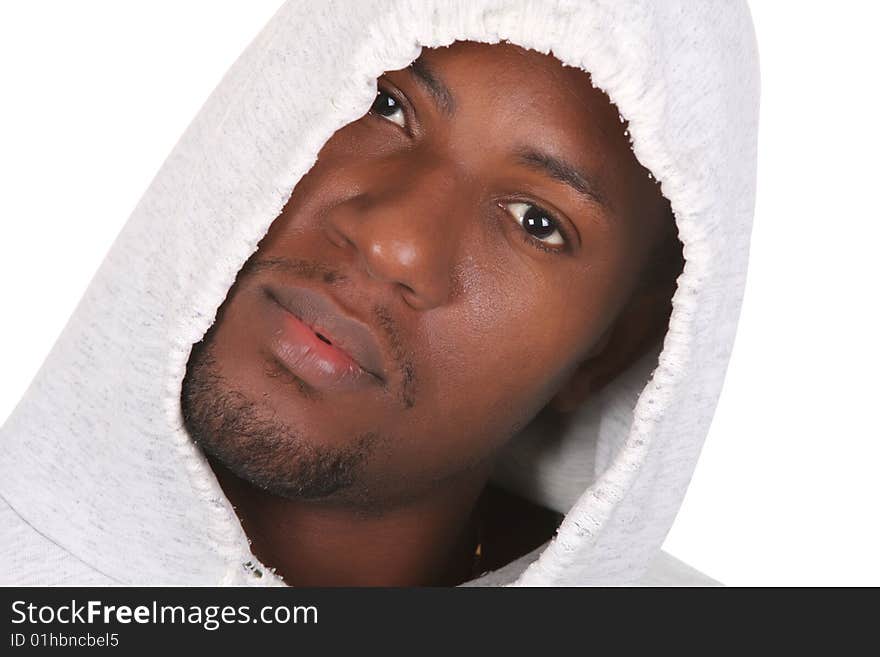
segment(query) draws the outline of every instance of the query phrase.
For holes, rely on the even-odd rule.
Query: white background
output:
[[[758,193],[748,284],[736,343],[722,397],[685,503],[664,549],[728,585],[880,584],[880,471],[880,431],[878,427],[878,305],[880,218],[877,177],[880,131],[878,13],[873,2],[783,2],[758,0],[751,3],[761,52],[763,86]],[[279,0],[4,1],[0,6],[0,304],[0,420],[7,418],[56,339],[116,235],[174,144],[232,62],[279,6]]]

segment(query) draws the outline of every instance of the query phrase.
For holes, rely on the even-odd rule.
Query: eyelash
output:
[[[559,255],[566,251],[571,242],[567,230],[563,228],[563,222],[559,221],[552,212],[547,211],[542,207],[524,200],[517,200],[507,204],[500,202],[495,204],[516,220],[520,228],[519,233],[524,243],[541,251],[554,255]],[[559,232],[563,239],[564,244],[556,247],[548,246],[546,242],[529,234],[516,217],[505,207],[513,204],[522,204],[538,210],[551,221],[555,227],[555,231]],[[408,121],[406,106],[396,94],[381,86],[377,85],[377,100],[382,93],[392,99],[396,105],[396,109],[403,113],[404,119]],[[407,130],[406,126],[401,126],[386,116],[376,113],[371,106],[369,113],[374,115],[381,119],[390,121],[402,129]],[[523,217],[527,213],[523,212]]]

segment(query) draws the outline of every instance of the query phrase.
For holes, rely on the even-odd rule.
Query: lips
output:
[[[344,382],[357,383],[357,370],[375,380],[384,381],[386,376],[382,351],[378,342],[368,326],[344,313],[330,297],[309,288],[266,285],[263,290],[267,297],[289,316],[281,318],[278,347],[281,355],[296,369],[308,370],[317,384],[340,384]]]

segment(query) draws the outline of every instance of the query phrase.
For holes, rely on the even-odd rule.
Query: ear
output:
[[[667,290],[656,289],[641,292],[634,296],[612,324],[600,337],[569,379],[547,405],[561,413],[569,413],[575,410],[592,394],[598,391],[616,376],[643,355],[653,345],[665,335],[671,310],[670,297]]]

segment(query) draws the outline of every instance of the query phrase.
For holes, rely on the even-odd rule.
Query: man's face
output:
[[[598,345],[630,297],[663,215],[657,187],[634,159],[615,108],[580,69],[565,67],[553,57],[507,44],[456,42],[450,48],[425,49],[414,67],[383,74],[371,112],[333,134],[238,277],[207,336],[193,350],[184,383],[183,404],[189,430],[206,451],[242,478],[281,495],[380,504],[412,497],[488,463],[503,444],[540,411]],[[331,300],[339,312],[364,324],[375,337],[381,356],[382,377],[362,376],[349,386],[332,386],[311,370],[290,365],[296,324],[276,300],[287,294],[295,301],[302,288]]]

